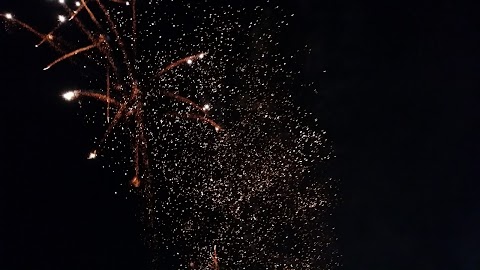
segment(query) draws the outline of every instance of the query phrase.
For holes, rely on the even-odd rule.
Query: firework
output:
[[[37,47],[45,43],[61,54],[43,69],[53,70],[64,62],[85,55],[104,73],[94,86],[65,92],[61,96],[67,101],[93,100],[105,106],[105,131],[86,158],[93,159],[107,156],[107,144],[122,143],[112,139],[119,132],[125,133],[132,150],[121,165],[123,170],[131,172],[130,185],[147,201],[144,212],[148,217],[148,242],[154,247],[170,247],[172,254],[178,255],[180,263],[195,269],[306,269],[333,268],[331,245],[330,229],[322,219],[334,200],[329,196],[334,180],[329,178],[319,181],[310,180],[314,164],[326,162],[332,154],[323,132],[311,127],[306,119],[312,116],[297,107],[286,90],[294,74],[282,70],[286,60],[278,54],[269,53],[268,45],[275,44],[272,37],[279,25],[275,24],[263,29],[268,16],[260,16],[252,22],[221,18],[240,16],[234,9],[216,10],[201,4],[179,2],[179,11],[194,21],[182,24],[167,8],[159,17],[157,13],[170,3],[149,1],[147,10],[139,12],[140,1],[121,1],[79,0],[73,4],[66,1],[58,1],[65,15],[58,15],[58,23],[45,35],[7,12],[1,16],[6,22],[18,25],[35,35],[39,40]],[[66,46],[61,35],[63,27],[75,27],[83,38],[74,46]],[[150,25],[155,25],[160,17],[163,27],[173,27],[167,37],[144,30]],[[150,40],[162,48],[153,48],[141,46]],[[251,37],[236,37],[250,28]],[[255,8],[254,12],[262,12],[262,8]]]
[[[42,70],[47,70],[49,69],[56,64],[64,60],[74,56],[78,54],[92,49],[98,46],[98,44],[100,44],[101,41],[98,42],[98,43],[87,46],[78,49],[69,53],[68,53],[57,59],[51,63],[46,67]]]

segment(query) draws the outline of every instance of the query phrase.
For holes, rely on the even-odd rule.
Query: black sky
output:
[[[306,42],[313,50],[312,55],[304,59],[303,79],[318,81],[318,95],[298,93],[300,103],[317,114],[335,145],[337,158],[331,174],[341,179],[339,195],[343,200],[334,212],[343,266],[345,270],[374,269],[480,269],[480,235],[479,164],[480,160],[478,96],[480,67],[480,33],[476,24],[476,7],[455,1],[382,3],[351,1],[280,1],[285,8],[291,8],[297,15],[287,30],[282,47],[287,51],[302,47]],[[35,39],[22,32],[9,33],[1,29],[0,34],[0,73],[2,100],[2,169],[0,232],[0,269],[146,269],[148,256],[139,236],[140,226],[135,219],[133,202],[113,194],[123,177],[84,159],[95,132],[85,124],[76,107],[63,102],[59,96],[68,81],[75,78],[73,70],[46,72],[41,70],[51,59],[51,54],[33,48]],[[39,5],[40,10],[26,8],[23,1],[1,1],[0,11],[8,10],[40,24],[47,5]]]

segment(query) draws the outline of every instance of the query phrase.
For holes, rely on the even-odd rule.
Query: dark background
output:
[[[342,269],[480,269],[480,208],[478,176],[479,150],[478,75],[480,71],[479,42],[480,34],[475,24],[478,7],[460,4],[455,1],[379,3],[374,2],[301,0],[296,2],[280,1],[285,8],[292,9],[297,15],[286,30],[284,48],[291,51],[308,43],[313,50],[311,56],[304,58],[304,79],[318,81],[318,95],[298,94],[301,103],[316,113],[334,142],[337,156],[332,174],[341,180],[339,195],[342,200],[333,213],[339,239],[337,244],[342,255]],[[136,220],[134,202],[114,194],[123,178],[118,174],[102,169],[100,164],[85,159],[95,133],[91,126],[85,125],[77,106],[63,102],[59,95],[76,77],[73,68],[54,72],[41,71],[45,64],[51,61],[51,54],[33,48],[35,40],[27,33],[0,30],[0,87],[2,102],[2,165],[0,233],[0,269],[143,269],[147,267],[148,254],[139,236],[140,226]],[[23,1],[1,1],[0,11],[7,10],[26,18],[35,25],[42,24],[42,17],[49,12],[47,4],[37,4],[33,9]]]

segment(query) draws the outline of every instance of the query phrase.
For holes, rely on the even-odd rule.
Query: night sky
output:
[[[480,35],[475,24],[476,8],[447,1],[406,3],[360,3],[356,1],[302,1],[279,1],[281,6],[297,13],[284,33],[282,48],[286,51],[293,51],[307,44],[312,48],[312,55],[300,59],[304,63],[301,81],[316,81],[318,94],[296,92],[297,102],[315,113],[334,144],[336,157],[330,173],[340,180],[338,196],[342,199],[334,210],[332,223],[336,226],[342,265],[345,270],[378,269],[480,269],[480,205],[479,162],[480,114],[477,109],[480,67]],[[99,133],[96,128],[86,124],[77,106],[63,102],[60,95],[69,81],[78,79],[73,68],[57,69],[51,72],[42,71],[43,66],[53,60],[49,50],[34,49],[36,39],[23,31],[5,31],[0,29],[0,74],[2,98],[2,172],[0,231],[0,269],[148,269],[149,254],[139,234],[141,225],[135,216],[135,202],[114,194],[125,177],[101,168],[101,162],[86,161],[92,138]],[[37,3],[32,11],[25,5],[26,1],[1,1],[0,12],[11,11],[35,25],[42,25],[42,17],[49,13],[48,4]]]

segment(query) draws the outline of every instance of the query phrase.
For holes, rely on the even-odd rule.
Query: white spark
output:
[[[67,92],[62,95],[65,100],[70,101],[71,101],[77,97],[77,92],[75,91],[69,91]]]
[[[92,151],[94,152],[91,152],[87,158],[88,159],[95,159],[97,156],[96,151]]]
[[[10,13],[6,13],[5,16],[7,19],[13,19],[13,15]]]
[[[58,17],[58,21],[63,23],[64,22],[66,21],[66,17],[62,15],[59,15]]]

